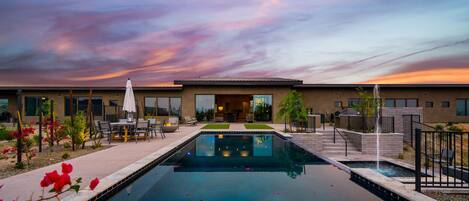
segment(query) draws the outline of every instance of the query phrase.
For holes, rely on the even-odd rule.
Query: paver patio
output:
[[[70,177],[75,178],[79,176],[83,178],[83,187],[87,186],[90,180],[96,177],[103,178],[127,166],[149,154],[154,152],[179,139],[199,129],[204,125],[198,125],[196,126],[182,126],[179,130],[174,133],[167,133],[165,139],[158,138],[154,138],[149,141],[140,141],[137,143],[130,141],[127,143],[112,143],[116,146],[104,150],[83,156],[66,161],[72,164],[74,169]],[[61,170],[60,163],[41,168],[25,173],[17,175],[0,180],[0,185],[4,185],[0,192],[0,199],[7,200],[13,200],[19,198],[18,200],[27,200],[33,191],[36,198],[42,192],[39,183],[43,177],[45,172],[56,170]]]

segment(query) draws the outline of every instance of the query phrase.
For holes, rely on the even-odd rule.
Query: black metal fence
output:
[[[341,116],[337,117],[336,123],[336,127],[349,130],[366,133],[370,133],[374,132],[375,128],[376,117],[371,116],[373,117],[354,116],[350,115],[351,116]],[[395,124],[394,117],[381,117],[380,119],[381,131],[383,133],[394,133],[395,131]]]
[[[419,129],[415,129],[415,168],[416,179],[415,183],[417,191],[420,191],[422,187],[453,188],[469,188],[469,156],[468,152],[469,146],[469,132],[434,131],[426,131]]]

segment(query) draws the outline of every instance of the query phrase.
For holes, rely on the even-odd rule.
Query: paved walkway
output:
[[[154,152],[171,143],[201,128],[202,125],[188,127],[181,127],[176,133],[168,133],[166,139],[157,138],[150,141],[140,141],[137,143],[130,141],[127,143],[116,143],[115,146],[101,151],[86,155],[66,161],[68,163],[72,163],[74,170],[71,175],[72,179],[81,176],[83,179],[83,186],[87,186],[90,180],[96,177],[103,178],[125,167],[149,154]],[[45,172],[56,170],[61,171],[60,163],[53,165],[41,168],[25,173],[0,180],[0,185],[4,185],[0,192],[0,199],[7,200],[13,200],[19,198],[18,200],[27,200],[33,191],[36,198],[42,192],[39,183],[43,177]]]

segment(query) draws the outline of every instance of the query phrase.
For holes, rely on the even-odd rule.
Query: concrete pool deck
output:
[[[72,164],[74,168],[71,178],[82,177],[83,181],[82,188],[87,187],[90,180],[96,177],[102,179],[111,174],[120,170],[125,167],[154,152],[200,129],[204,125],[200,124],[196,126],[181,126],[179,130],[173,133],[167,133],[165,139],[161,139],[160,137],[154,138],[149,141],[140,141],[137,143],[130,141],[127,143],[112,143],[113,147],[100,151],[92,153],[65,161]],[[61,171],[61,163],[59,163],[37,169],[21,174],[13,176],[0,180],[0,185],[4,185],[0,190],[0,198],[4,200],[26,200],[34,193],[33,199],[38,197],[42,191],[39,184],[45,173],[55,170]]]

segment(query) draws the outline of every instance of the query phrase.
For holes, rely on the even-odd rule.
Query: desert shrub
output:
[[[458,132],[462,132],[463,130],[464,129],[460,127],[455,125],[451,125],[453,126],[449,126],[448,129],[449,131]]]
[[[10,131],[6,129],[6,128],[2,126],[1,128],[0,126],[0,140],[7,140],[9,141],[13,139],[14,138],[10,135]]]
[[[436,126],[435,124],[435,130],[438,131],[443,131],[445,126],[441,124],[437,124]]]
[[[65,160],[66,159],[70,158],[70,154],[68,152],[64,152],[66,153],[63,153],[62,158],[63,159]]]
[[[68,142],[64,142],[63,145],[64,148],[67,149],[71,147],[71,144]]]

